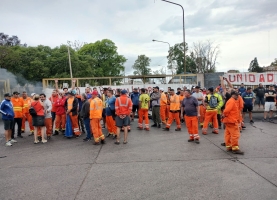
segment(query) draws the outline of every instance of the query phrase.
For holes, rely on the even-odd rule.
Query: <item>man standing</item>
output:
[[[90,123],[94,139],[94,145],[99,145],[101,140],[102,145],[103,144],[105,144],[105,137],[102,132],[101,124],[100,123],[102,117],[103,107],[102,99],[98,98],[98,93],[97,91],[93,91],[92,94],[92,99],[90,103]]]
[[[115,104],[116,98],[113,94],[113,90],[108,90],[107,94],[106,107],[106,120],[108,132],[107,138],[108,137],[111,135],[115,138],[117,134],[117,128],[115,122]]]
[[[264,117],[263,121],[265,122],[267,119],[267,113],[269,113],[269,122],[273,122],[272,116],[273,118],[273,112],[275,105],[276,91],[274,89],[273,85],[270,85],[269,88],[270,89],[265,92],[265,102]]]
[[[22,98],[24,103],[23,114],[22,122],[21,133],[24,133],[25,131],[25,125],[26,121],[28,121],[31,134],[29,136],[33,135],[34,133],[34,128],[32,124],[32,117],[29,113],[29,110],[31,106],[32,99],[29,96],[28,98],[27,94],[25,90],[22,94]]]
[[[15,129],[15,124],[19,125],[18,126],[17,135],[17,137],[22,138],[24,137],[21,135],[21,131],[22,123],[23,113],[24,103],[22,98],[19,98],[19,93],[15,91],[14,93],[13,91],[13,97],[11,98],[11,102],[13,106],[14,112],[14,120],[13,127],[12,131],[11,138],[14,139]]]
[[[160,128],[161,126],[160,109],[160,102],[161,94],[159,92],[159,87],[157,86],[153,88],[154,90],[151,96],[152,106],[152,119],[154,123],[151,127],[156,127]]]
[[[248,87],[246,91],[247,92],[242,93],[241,97],[242,97],[244,102],[243,113],[243,122],[244,120],[246,111],[247,112],[249,112],[249,115],[250,123],[254,123],[252,116],[253,105],[254,103],[255,98],[251,87]]]
[[[199,118],[201,128],[203,127],[205,112],[205,108],[203,104],[204,97],[203,96],[202,92],[200,92],[200,88],[201,87],[197,86],[195,88],[195,92],[191,95],[196,98],[198,102],[199,110],[200,117]]]
[[[131,98],[133,106],[131,107],[133,107],[132,110],[132,115],[131,120],[134,121],[134,118],[136,111],[139,115],[139,99],[140,95],[138,91],[138,88],[134,88],[132,95],[131,93]]]
[[[199,142],[198,127],[198,117],[200,117],[200,113],[198,103],[199,101],[193,96],[192,96],[190,91],[189,90],[185,90],[185,94],[184,92],[186,98],[184,99],[182,103],[182,107],[184,107],[185,113],[185,117],[186,127],[187,127],[190,138],[188,141],[189,142],[193,142],[193,141],[198,144],[201,142]]]
[[[265,89],[261,83],[259,84],[259,88],[258,86],[255,90],[254,88],[254,92],[256,95],[256,104],[258,104],[260,110],[260,105],[264,106],[262,107],[265,108],[264,104],[265,104],[264,98],[265,94]]]
[[[47,140],[50,140],[51,138],[53,125],[52,122],[53,124],[53,116],[52,112],[53,114],[52,104],[50,100],[46,99],[46,96],[43,92],[41,95],[40,93],[40,98],[43,103],[44,107],[45,115],[45,124],[46,130]],[[55,114],[54,114],[56,118],[56,108],[55,110]]]
[[[176,93],[175,95],[174,89],[171,89],[170,94],[170,105],[169,120],[167,121],[166,128],[162,129],[165,131],[169,131],[169,129],[173,121],[174,120],[175,120],[177,125],[177,129],[174,130],[177,131],[181,131],[180,114],[180,102],[179,97]]]
[[[246,93],[246,88],[244,87],[244,83],[241,83],[241,85],[239,89],[238,90],[239,94],[242,95],[245,91]]]
[[[150,105],[150,99],[148,95],[149,94],[145,94],[145,90],[143,87],[141,90],[141,94],[139,98],[139,117],[138,126],[139,130],[143,130],[143,119],[144,117],[145,125],[145,130],[149,131],[149,123],[148,112]]]
[[[104,128],[105,128],[106,122],[106,110],[105,112],[106,106],[106,100],[107,96],[108,88],[103,88],[103,93],[101,97],[102,103],[102,110],[103,108],[102,113],[103,127]]]
[[[218,111],[223,105],[223,101],[221,95],[217,94],[219,93],[214,93],[214,89],[212,88],[210,88],[208,89],[209,93],[205,98],[205,105],[206,109],[205,118],[202,130],[202,134],[206,135],[207,134],[208,126],[209,122],[212,122],[213,126],[213,130],[212,133],[217,134],[218,134],[218,124],[217,117]]]
[[[124,129],[124,140],[123,144],[127,144],[128,130],[127,126],[129,125],[130,121],[130,120],[129,116],[132,110],[132,103],[131,99],[126,96],[127,92],[126,90],[122,90],[121,92],[121,96],[117,98],[115,103],[116,119],[115,118],[117,129],[117,139],[115,143],[117,145],[121,144],[120,143],[120,130],[122,126]]]
[[[14,111],[13,106],[11,102],[11,95],[8,93],[7,92],[4,96],[5,99],[1,102],[0,108],[0,112],[2,115],[2,119],[4,123],[5,134],[6,144],[4,145],[8,146],[12,146],[12,143],[16,143],[17,141],[11,138],[12,131],[13,127],[14,119]]]
[[[78,101],[76,97],[75,99],[75,90],[74,92],[73,90],[68,93],[68,97],[65,103],[66,115],[69,115],[72,127],[74,133],[76,138],[80,138],[78,137],[81,135],[80,133],[78,121]]]
[[[225,125],[225,141],[226,149],[227,151],[231,151],[235,154],[239,154],[243,155],[245,153],[239,150],[239,144],[240,133],[239,128],[239,123],[240,111],[238,107],[236,102],[238,98],[238,93],[234,91],[231,92],[231,97],[226,104],[222,117],[223,118],[223,122]]]
[[[164,90],[162,87],[160,90],[161,95],[160,104],[160,114],[161,120],[163,124],[166,124],[166,119],[167,103],[167,96],[164,92]]]
[[[84,142],[92,140],[91,139],[91,135],[90,118],[90,103],[87,98],[87,94],[85,93],[84,92],[81,96],[81,99],[83,103],[82,102],[82,107],[80,113],[80,117],[83,119],[86,130],[86,137],[84,140],[83,138]]]

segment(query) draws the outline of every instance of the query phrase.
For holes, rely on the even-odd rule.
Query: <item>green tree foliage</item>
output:
[[[139,55],[134,64],[132,67],[135,71],[132,73],[135,75],[141,75],[139,76],[147,75],[151,75],[151,68],[149,68],[151,60],[150,58],[144,55]]]
[[[275,59],[271,64],[270,66],[277,66],[277,58],[275,58]]]
[[[257,59],[255,56],[254,60],[251,61],[248,69],[249,72],[263,72],[263,68],[259,66],[259,64]]]
[[[16,75],[19,83],[23,85],[28,82],[40,82],[44,78],[69,78],[70,74],[68,54],[68,45],[63,45],[53,48],[46,46],[40,45],[36,47],[28,47],[21,45],[0,45],[0,68],[4,68]],[[94,43],[84,45],[82,48],[79,44],[80,49],[76,47],[74,49],[70,47],[70,51],[72,68],[73,77],[77,78],[80,77],[119,76],[124,69],[123,65],[126,61],[125,57],[117,54],[117,48],[113,42],[106,39],[107,40],[98,41]],[[107,84],[104,80],[98,84]],[[79,51],[75,50],[79,49]]]

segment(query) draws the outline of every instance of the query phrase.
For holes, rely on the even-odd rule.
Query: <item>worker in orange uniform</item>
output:
[[[33,135],[34,133],[34,128],[32,124],[32,117],[29,113],[29,110],[31,106],[32,99],[29,97],[28,96],[26,91],[22,92],[22,98],[24,103],[23,114],[22,122],[21,133],[24,133],[25,131],[25,125],[26,121],[28,121],[31,134],[29,136]]]
[[[72,90],[71,91],[67,93],[68,97],[65,103],[66,114],[69,115],[70,118],[73,131],[74,134],[76,138],[79,138],[80,134],[81,136],[78,123],[78,101],[76,97],[75,99],[76,91]]]
[[[237,92],[232,90],[231,94],[231,98],[227,101],[225,108],[223,112],[222,120],[225,125],[225,139],[226,149],[227,151],[231,151],[235,154],[239,154],[243,155],[245,153],[239,150],[239,143],[240,133],[238,123],[239,123],[240,111],[238,105],[237,107],[238,96],[239,96]]]
[[[181,131],[180,113],[180,104],[179,95],[175,94],[174,89],[170,89],[170,107],[169,120],[168,120],[165,128],[162,129],[165,131],[169,131],[169,129],[174,119],[175,119],[177,125],[177,129],[176,127],[175,131]]]
[[[212,122],[213,126],[213,130],[212,133],[216,134],[220,133],[218,131],[218,126],[217,115],[218,111],[223,105],[223,101],[221,95],[220,95],[217,93],[215,93],[213,88],[209,88],[209,93],[210,94],[206,95],[205,100],[206,111],[205,118],[202,130],[202,134],[206,135],[207,134],[208,126],[209,122]]]
[[[99,145],[100,143],[105,144],[105,137],[102,132],[102,128],[100,122],[102,118],[103,105],[102,100],[97,96],[99,95],[97,91],[95,89],[92,93],[92,98],[90,104],[90,123],[94,139],[94,145]]]
[[[53,90],[52,93],[51,97],[48,99],[51,101],[52,107],[51,113],[52,123],[52,130],[53,128],[54,122],[56,118],[56,111],[57,109],[55,105],[57,100],[58,100],[59,97],[58,96],[59,90]],[[52,133],[51,134],[52,136]]]
[[[184,108],[185,112],[185,117],[186,127],[187,127],[190,138],[189,138],[188,142],[194,142],[197,144],[199,144],[200,143],[199,138],[200,138],[198,132],[198,119],[200,116],[200,112],[198,102],[199,101],[195,98],[197,97],[192,96],[190,90],[185,90],[184,94],[186,98],[182,101],[182,107]]]
[[[106,107],[105,112],[106,110],[106,120],[108,132],[107,138],[108,137],[111,135],[115,138],[117,134],[117,128],[115,124],[115,104],[116,98],[113,94],[113,90],[108,90],[107,94]]]
[[[166,119],[167,103],[167,95],[165,93],[163,88],[160,88],[161,97],[160,102],[160,112],[161,120],[163,124],[166,124]]]
[[[61,128],[63,133],[65,132],[66,122],[66,118],[65,103],[67,98],[66,97],[64,92],[60,92],[58,98],[55,103],[54,105],[56,108],[56,113],[55,126],[55,130],[53,136],[58,135],[59,133],[60,128]]]
[[[125,90],[123,90],[119,93],[121,93],[120,97],[117,98],[115,103],[116,119],[115,118],[117,129],[117,139],[115,143],[117,145],[121,144],[120,143],[120,130],[122,126],[124,129],[124,139],[123,144],[127,144],[128,132],[128,126],[130,123],[130,118],[129,116],[132,110],[132,103],[131,99],[127,97],[127,91]]]
[[[201,128],[203,127],[204,120],[205,114],[205,108],[203,104],[204,100],[203,102],[204,99],[203,94],[204,93],[200,92],[200,88],[201,87],[197,86],[195,88],[195,92],[191,95],[193,96],[198,100],[199,112],[200,110],[199,114],[200,114],[199,120]]]
[[[139,130],[143,130],[143,120],[144,118],[145,126],[144,130],[148,131],[150,130],[149,128],[149,124],[148,111],[150,107],[150,100],[149,95],[145,93],[145,89],[143,87],[141,90],[141,94],[139,98],[139,115],[138,128]]]
[[[22,121],[23,115],[24,102],[22,98],[19,97],[19,93],[15,91],[14,93],[13,91],[13,97],[11,99],[12,105],[13,103],[14,115],[14,122],[12,132],[11,138],[14,139],[15,129],[15,124],[19,125],[18,126],[17,135],[18,138],[23,138],[23,136],[21,134]]]

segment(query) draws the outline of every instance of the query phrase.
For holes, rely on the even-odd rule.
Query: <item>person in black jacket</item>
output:
[[[76,92],[73,90],[68,93],[68,98],[65,103],[66,114],[69,115],[70,118],[73,131],[77,139],[81,134],[79,129],[78,118],[78,100],[75,96]]]
[[[92,140],[91,139],[91,135],[90,118],[90,103],[87,99],[87,96],[84,92],[81,96],[81,99],[83,103],[82,102],[82,107],[80,113],[80,117],[83,119],[86,131],[87,134],[85,139],[84,140],[83,138],[84,142]]]

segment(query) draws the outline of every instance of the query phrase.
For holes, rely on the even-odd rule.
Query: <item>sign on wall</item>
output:
[[[242,83],[243,83],[246,85],[257,85],[260,83],[262,83],[264,85],[277,84],[277,73],[275,72],[268,72],[266,73],[228,73],[224,74],[224,77],[228,79],[232,84],[239,85]]]

